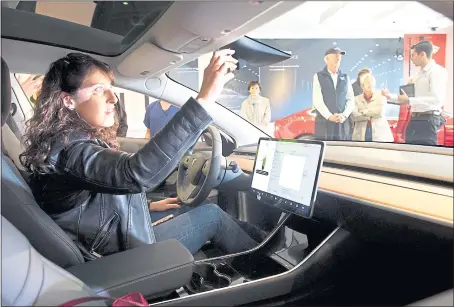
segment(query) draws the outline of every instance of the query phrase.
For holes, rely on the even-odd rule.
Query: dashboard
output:
[[[361,202],[361,206],[369,206],[383,210],[390,211],[451,228],[453,227],[453,196],[452,182],[441,181],[440,178],[424,178],[408,175],[403,171],[390,172],[386,167],[384,171],[374,171],[373,167],[367,168],[354,165],[341,165],[330,162],[329,155],[332,148],[330,143],[326,148],[325,162],[321,170],[319,181],[319,191]],[[242,170],[247,173],[253,173],[256,146],[245,148],[240,148],[228,157],[228,161],[235,161]],[[432,154],[427,153],[428,158],[440,164],[440,160],[446,159],[446,164],[450,158],[452,165],[452,156]],[[378,150],[369,147],[369,158]],[[388,149],[388,156],[397,155]],[[433,168],[428,173],[433,173]],[[421,167],[420,163],[417,167]]]

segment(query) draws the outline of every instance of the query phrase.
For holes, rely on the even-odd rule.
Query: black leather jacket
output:
[[[191,98],[160,132],[135,154],[131,154],[111,149],[103,141],[90,139],[83,133],[72,133],[68,142],[58,141],[52,147],[51,156],[49,160],[55,171],[44,175],[34,175],[31,179],[31,187],[38,203],[73,240],[85,255],[87,259],[93,259],[97,257],[156,242],[144,191],[159,185],[177,166],[182,157],[195,143],[203,131],[211,124],[212,120],[204,108]]]

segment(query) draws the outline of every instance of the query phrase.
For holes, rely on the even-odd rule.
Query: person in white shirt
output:
[[[410,97],[402,90],[401,95],[391,94],[386,88],[382,90],[382,95],[386,97],[389,101],[401,104],[410,104],[411,112],[411,118],[406,131],[405,142],[410,144],[431,145],[437,145],[437,133],[440,128],[445,122],[440,113],[445,102],[448,83],[448,75],[446,69],[436,63],[432,58],[433,50],[433,44],[429,41],[422,41],[411,47],[411,60],[416,66],[421,68],[419,72],[414,76],[410,82],[414,84],[415,93],[415,97]]]
[[[354,95],[352,86],[349,77],[344,73],[339,70],[341,59],[345,52],[336,47],[326,50],[324,59],[326,64],[324,69],[313,76],[313,105],[316,110],[315,127],[315,138],[321,140],[351,140],[351,127],[349,117],[354,107]]]
[[[387,102],[385,97],[381,95],[381,92],[375,88],[376,83],[375,79],[371,73],[361,75],[359,79],[363,93],[355,97],[355,107],[351,116],[354,126],[352,140],[357,141],[391,142],[393,142],[394,138],[385,115],[385,110]]]
[[[267,132],[269,123],[271,122],[271,116],[270,103],[268,98],[261,96],[261,87],[259,81],[251,81],[248,85],[248,90],[250,94],[248,98],[242,103],[241,110],[241,116],[257,127],[263,131]]]

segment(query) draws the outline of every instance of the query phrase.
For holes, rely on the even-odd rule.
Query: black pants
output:
[[[315,125],[315,137],[317,140],[334,141],[347,141],[351,140],[351,128],[349,119],[345,120],[344,123],[335,123],[327,120],[321,117],[321,114],[317,120],[316,118]]]
[[[406,132],[406,138],[405,142],[409,144],[428,145],[437,145],[437,133],[441,126],[445,123],[445,119],[439,115],[435,115],[429,114],[427,115],[423,115],[412,117],[408,125]]]

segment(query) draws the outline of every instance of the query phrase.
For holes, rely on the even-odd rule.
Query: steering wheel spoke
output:
[[[180,200],[183,201],[183,202],[195,197],[200,188],[199,186],[188,183],[188,184],[182,193],[181,194],[183,195],[178,195]]]
[[[206,161],[202,169],[202,175],[205,177],[207,177],[209,173],[211,164],[211,159],[210,159]]]
[[[203,202],[208,196],[212,188],[216,187],[218,183],[218,178],[221,167],[221,163],[223,158],[222,153],[222,140],[219,131],[213,126],[209,126],[207,132],[213,141],[212,144],[211,152],[205,151],[199,151],[192,154],[188,154],[183,157],[178,168],[177,189],[177,193],[179,198],[185,205],[196,206]]]

